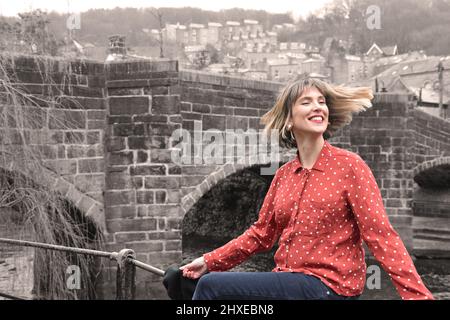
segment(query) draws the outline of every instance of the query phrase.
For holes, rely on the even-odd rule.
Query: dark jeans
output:
[[[279,272],[212,272],[202,276],[198,282],[192,300],[213,300],[217,299],[224,300],[309,300],[354,300],[359,298],[359,296],[349,297],[339,295],[332,290],[322,282],[319,278],[301,273]]]

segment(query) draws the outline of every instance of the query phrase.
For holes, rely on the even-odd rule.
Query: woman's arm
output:
[[[362,237],[375,257],[380,263],[383,268],[389,275],[398,292],[402,299],[434,299],[430,291],[426,288],[416,270],[412,260],[399,236],[390,223],[383,204],[381,193],[371,170],[367,165],[362,158],[358,156],[357,160],[350,164],[352,169],[349,174],[347,183],[350,184],[347,196],[358,225],[360,233]]]
[[[273,246],[280,234],[275,221],[274,206],[274,201],[279,182],[279,170],[277,170],[266,195],[262,206],[260,210],[258,220],[247,229],[243,234],[224,245],[208,253],[203,254],[203,258],[209,271],[224,271],[230,269],[246,260],[250,256],[258,252],[270,250]]]

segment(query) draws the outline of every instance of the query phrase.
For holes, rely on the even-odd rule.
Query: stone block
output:
[[[180,103],[179,101],[180,99],[178,95],[163,95],[159,96],[153,96],[152,103],[152,114],[178,114],[180,111]]]
[[[133,152],[127,151],[123,151],[125,152],[111,152],[109,155],[109,164],[113,166],[118,165],[128,165],[133,163]]]
[[[152,175],[166,175],[167,171],[166,166],[162,165],[140,165],[142,166],[137,166],[131,167],[130,171],[131,175],[141,175],[145,176]]]
[[[149,113],[150,109],[150,99],[146,95],[141,97],[119,97],[109,98],[110,114],[113,115],[126,115],[145,114]]]
[[[135,192],[131,190],[111,191],[110,192],[109,190],[105,192],[105,206],[126,205],[130,204],[135,202]]]
[[[104,172],[105,164],[104,159],[102,158],[100,159],[82,159],[78,160],[78,169],[79,173],[89,173]]]
[[[135,231],[137,232],[142,231],[151,231],[156,230],[156,218],[136,218],[134,219],[110,220],[106,221],[107,230],[110,232]]]

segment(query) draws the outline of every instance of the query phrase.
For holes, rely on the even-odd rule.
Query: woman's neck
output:
[[[297,139],[297,147],[299,154],[301,163],[303,167],[307,169],[311,169],[314,165],[324,145],[325,141],[322,135],[319,135],[313,138],[310,137],[302,139]]]

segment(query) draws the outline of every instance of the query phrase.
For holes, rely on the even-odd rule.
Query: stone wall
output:
[[[86,213],[90,210],[98,219],[98,224],[103,225],[103,193],[105,176],[104,163],[104,131],[106,123],[106,106],[104,98],[104,77],[102,64],[79,61],[67,62],[60,60],[18,56],[12,59],[11,81],[33,101],[19,113],[17,105],[3,89],[0,90],[0,111],[14,115],[8,124],[1,124],[0,131],[4,153],[0,160],[0,166],[8,170],[15,167],[11,164],[21,160],[19,156],[24,141],[29,146],[29,150],[40,154],[44,165],[50,170],[44,179],[49,181],[35,181],[44,184],[68,198]],[[17,123],[24,118],[23,126]]]
[[[364,159],[371,169],[379,186],[385,207],[391,222],[400,234],[407,248],[412,250],[412,233],[411,229],[412,217],[412,206],[413,188],[412,171],[415,165],[414,158],[414,141],[413,137],[414,119],[412,111],[415,106],[412,96],[386,93],[375,95],[372,108],[365,112],[354,117],[349,132],[352,151],[356,152]]]
[[[107,80],[106,84],[107,92],[108,125],[106,133],[106,167],[105,208],[108,236],[107,251],[117,251],[124,248],[130,248],[135,251],[139,260],[161,268],[165,268],[181,259],[181,234],[180,227],[181,219],[179,211],[181,168],[171,162],[169,139],[173,131],[181,127],[180,104],[180,93],[177,61],[159,61],[154,63],[133,62],[108,64],[106,70]],[[145,271],[137,271],[138,297],[143,298],[153,298],[160,297],[164,290],[161,284],[161,279]],[[107,298],[114,292],[115,282],[108,282],[105,290]]]
[[[33,268],[34,252],[34,248],[5,245],[0,243],[0,292],[14,296],[27,299],[31,299],[33,296],[32,292],[34,280]],[[20,213],[9,208],[0,208],[0,237],[5,238],[16,238],[20,235],[20,239],[29,240],[30,232],[25,228],[23,224],[18,221],[17,217]]]
[[[414,253],[420,256],[443,257],[450,257],[450,189],[435,189],[421,188],[417,186],[414,190],[414,216],[412,228],[414,235]]]
[[[413,130],[415,142],[415,162],[417,166],[424,162],[443,156],[450,156],[450,120],[446,120],[436,117],[416,108],[413,112],[414,122],[414,126]]]
[[[415,149],[416,166],[414,170],[414,178],[418,183],[414,183],[414,202],[413,206],[414,216],[412,228],[414,235],[414,252],[418,255],[438,257],[449,257],[450,231],[450,192],[448,188],[450,161],[450,121],[435,117],[420,110],[415,110],[414,114],[415,122]]]

